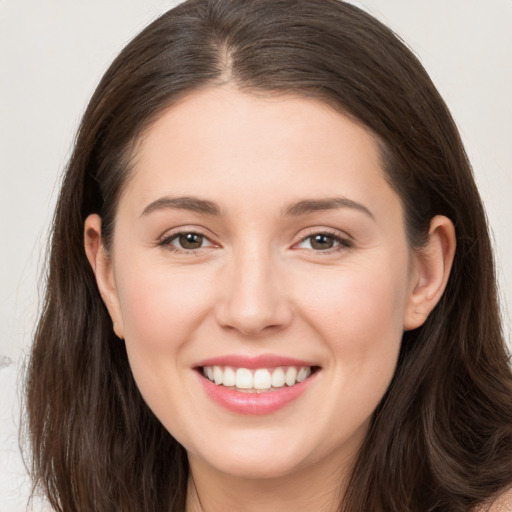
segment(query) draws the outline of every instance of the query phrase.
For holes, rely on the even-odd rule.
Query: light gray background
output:
[[[65,164],[80,117],[95,86],[111,61],[124,45],[151,20],[177,2],[156,0],[0,0],[0,337],[0,354],[16,360],[26,351],[31,339],[39,305],[37,280],[42,266],[44,249],[60,176]],[[510,225],[512,218],[512,0],[364,0],[356,2],[395,29],[419,56],[448,103],[460,128],[472,161],[494,234],[507,336],[510,340],[512,297],[512,241]]]
[[[66,162],[80,117],[95,86],[110,62],[125,44],[151,20],[175,3],[167,0],[0,0],[0,358],[0,512],[24,512],[30,487],[17,446],[19,402],[16,396],[17,382],[21,374],[19,365],[4,366],[5,356],[17,362],[28,350],[39,305],[37,279],[42,267],[44,249],[60,176]],[[471,158],[493,230],[507,336],[510,342],[512,307],[512,96],[512,0],[364,0],[356,2],[395,29],[419,56],[445,98],[457,121]],[[42,511],[44,507],[37,502],[33,510]]]

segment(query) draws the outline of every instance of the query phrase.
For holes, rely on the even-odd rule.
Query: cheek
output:
[[[401,334],[403,326],[403,313],[406,305],[407,277],[402,269],[408,267],[404,266],[383,264],[373,270],[370,265],[359,265],[353,268],[333,269],[321,275],[317,274],[303,277],[300,281],[303,290],[297,294],[303,297],[304,309],[310,312],[310,319],[331,336],[337,337],[341,333],[349,339],[359,338],[360,343],[372,340],[378,343],[380,337],[368,339],[365,333],[382,330],[382,336],[391,329]],[[339,343],[343,345],[344,339],[339,339]]]
[[[192,279],[189,272],[167,266],[144,265],[142,260],[136,266],[132,260],[123,267],[123,262],[119,262],[117,287],[124,326],[125,344],[131,369],[138,388],[150,408],[171,433],[179,438],[186,437],[186,425],[190,418],[190,411],[187,405],[193,403],[194,398],[190,390],[182,386],[183,378],[183,368],[186,364],[187,347],[197,334],[197,327],[203,320],[208,308],[210,290],[205,289],[204,280],[200,276],[202,272],[196,272],[196,278]]]
[[[380,265],[373,268],[370,264],[352,268],[334,269],[327,275],[301,281],[304,288],[300,294],[303,298],[303,309],[306,313],[308,323],[320,334],[331,355],[330,359],[344,388],[357,389],[358,393],[367,394],[379,387],[378,393],[384,393],[394,373],[403,332],[403,318],[406,302],[408,281],[403,269],[407,267],[407,261],[395,263],[389,260],[388,264]]]
[[[388,268],[388,274],[372,273],[367,270],[363,272],[344,272],[325,280],[316,281],[316,290],[308,295],[309,324],[319,333],[330,354],[327,368],[332,376],[333,401],[318,413],[325,424],[343,426],[332,435],[343,436],[351,432],[360,432],[365,426],[387,390],[395,371],[403,331],[402,322],[405,299],[405,284]]]
[[[120,265],[119,275],[124,276],[117,284],[126,340],[129,345],[141,346],[147,356],[158,356],[162,351],[177,350],[180,344],[187,340],[194,327],[200,323],[210,302],[209,291],[200,277],[201,271],[196,272],[194,278],[186,270],[161,266],[140,264],[131,266],[127,273]]]

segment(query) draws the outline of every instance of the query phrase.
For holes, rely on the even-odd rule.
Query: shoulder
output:
[[[493,499],[482,505],[473,510],[476,512],[512,512],[512,488],[510,488],[503,492],[498,495]]]

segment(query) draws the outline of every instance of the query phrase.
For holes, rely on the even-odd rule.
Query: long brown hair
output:
[[[130,153],[142,133],[165,108],[193,89],[229,82],[246,91],[271,94],[291,93],[322,100],[368,127],[380,141],[383,166],[390,182],[403,201],[410,245],[417,248],[424,242],[431,217],[446,214],[456,226],[457,250],[450,280],[441,301],[421,328],[404,333],[396,374],[376,411],[340,509],[347,512],[378,511],[466,511],[512,483],[512,380],[499,317],[493,260],[484,210],[457,130],[445,104],[417,59],[387,27],[354,6],[335,0],[189,0],[161,16],[127,45],[103,77],[83,117],[62,187],[54,218],[45,301],[34,342],[27,379],[27,399],[34,485],[42,487],[53,507],[60,512],[87,511],[184,511],[188,471],[186,452],[150,412],[133,381],[123,342],[116,338],[83,249],[83,226],[87,214],[101,214],[104,240],[108,246],[114,226],[117,202],[130,170]]]

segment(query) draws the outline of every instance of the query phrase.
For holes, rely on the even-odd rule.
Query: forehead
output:
[[[276,96],[248,94],[237,90],[231,86],[222,86],[193,92],[162,113],[140,140],[134,166],[134,173],[126,191],[136,191],[136,197],[131,197],[139,210],[159,196],[168,195],[178,196],[191,194],[208,197],[223,202],[237,200],[255,205],[301,198],[306,195],[316,197],[337,194],[374,203],[385,192],[390,197],[394,194],[388,184],[382,167],[378,143],[369,130],[323,103],[313,99],[289,95]]]

